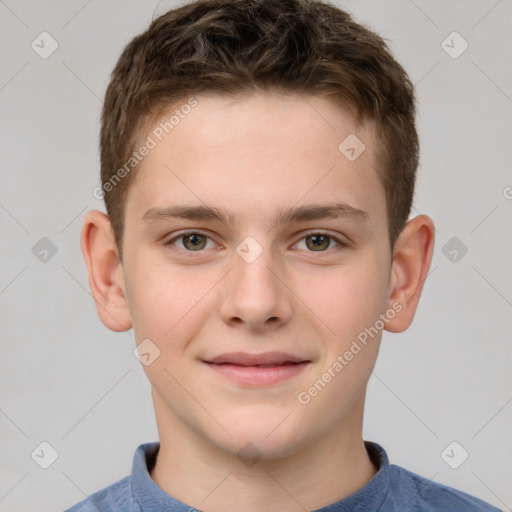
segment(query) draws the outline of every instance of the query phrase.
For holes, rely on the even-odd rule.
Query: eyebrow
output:
[[[369,216],[367,212],[354,207],[346,203],[335,203],[324,205],[313,204],[279,210],[273,219],[272,225],[289,223],[312,220],[333,219],[351,219],[365,222],[369,220]],[[191,220],[213,220],[218,221],[227,225],[232,225],[236,224],[234,214],[226,209],[203,205],[193,205],[191,206],[179,205],[162,208],[151,208],[143,215],[142,220],[145,225],[155,224],[159,222],[176,218]]]

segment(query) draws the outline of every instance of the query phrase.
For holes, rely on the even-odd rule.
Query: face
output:
[[[384,190],[377,176],[376,144],[372,125],[356,126],[348,113],[321,97],[260,95],[235,99],[197,96],[198,104],[144,157],[127,197],[122,269],[126,296],[137,342],[146,341],[156,359],[144,368],[151,383],[161,438],[163,426],[177,425],[211,445],[236,454],[245,443],[253,443],[265,457],[276,457],[297,452],[321,436],[338,435],[360,427],[366,386],[377,356],[381,332],[361,343],[365,330],[380,327],[379,316],[389,309],[390,254]],[[361,146],[354,146],[354,134],[366,147],[355,160]],[[352,144],[339,145],[350,135]]]

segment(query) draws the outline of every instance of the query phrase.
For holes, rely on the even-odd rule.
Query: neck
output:
[[[364,396],[356,412],[339,428],[331,431],[289,455],[277,458],[263,458],[253,465],[245,466],[235,454],[226,452],[191,430],[175,416],[160,414],[162,404],[155,403],[160,441],[160,448],[151,478],[163,491],[177,499],[200,510],[211,512],[224,512],[232,510],[280,512],[317,509],[343,499],[366,485],[377,471],[369,457],[362,439],[362,414],[364,403]]]

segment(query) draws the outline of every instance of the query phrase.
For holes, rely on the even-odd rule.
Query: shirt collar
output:
[[[136,450],[133,459],[131,482],[133,498],[139,505],[142,512],[188,512],[192,508],[165,493],[151,478],[150,472],[154,466],[160,445],[159,441],[140,445]],[[385,450],[375,442],[363,441],[371,460],[378,470],[368,484],[354,493],[339,501],[317,510],[317,512],[371,512],[378,511],[386,496],[389,485],[389,461]]]

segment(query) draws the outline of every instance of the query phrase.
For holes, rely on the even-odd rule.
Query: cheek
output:
[[[386,288],[387,283],[384,277],[383,271],[374,265],[363,263],[356,265],[348,265],[336,271],[329,272],[324,275],[317,275],[315,279],[309,279],[304,283],[303,293],[304,301],[314,314],[321,320],[331,338],[334,337],[342,344],[353,337],[366,327],[373,325],[385,306]]]
[[[178,322],[194,311],[209,288],[207,276],[199,274],[193,266],[178,268],[172,266],[160,255],[156,256],[148,250],[147,254],[141,253],[133,263],[131,272],[132,280],[130,288],[130,307],[135,313],[134,323],[141,328],[149,329],[160,337],[164,336],[169,330],[179,326]]]
[[[377,267],[375,262],[369,261],[365,264],[350,265],[336,273],[331,273],[329,279],[322,280],[316,279],[316,286],[308,288],[317,292],[309,295],[308,306],[317,313],[325,327],[323,341],[325,351],[317,372],[306,384],[297,398],[306,416],[312,419],[322,417],[326,425],[333,425],[362,397],[376,361],[380,345],[381,331],[375,331],[375,326],[380,314],[384,312],[386,283],[384,267]]]
[[[140,264],[135,264],[133,268],[137,270],[131,274],[133,278],[130,288],[130,310],[134,312],[132,316],[137,343],[149,338],[158,348],[160,354],[149,372],[161,371],[165,367],[173,369],[179,364],[188,345],[198,334],[208,320],[214,307],[215,293],[211,293],[219,277],[213,272],[199,272],[196,266],[183,267],[179,269],[159,260],[140,257]]]

